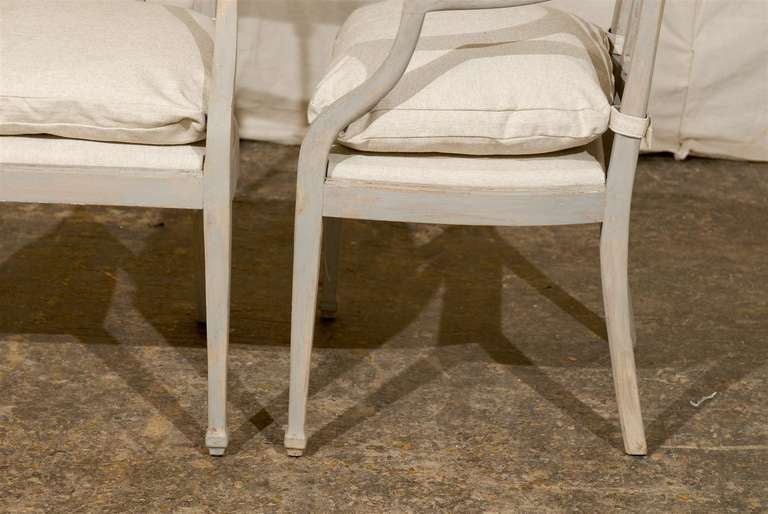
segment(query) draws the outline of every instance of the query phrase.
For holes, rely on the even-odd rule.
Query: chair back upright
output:
[[[665,0],[616,0],[610,32],[614,47],[613,56],[617,81],[617,93],[620,99],[621,111],[626,114],[642,117],[646,117],[651,83],[657,50]]]

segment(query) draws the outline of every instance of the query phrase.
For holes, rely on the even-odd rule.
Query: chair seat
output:
[[[163,146],[113,143],[61,138],[53,136],[1,136],[0,141],[0,164],[14,164],[39,167],[70,167],[125,168],[155,170],[182,170],[192,172],[202,172],[205,152],[204,144]]]
[[[550,189],[588,191],[602,191],[605,187],[605,172],[590,146],[548,154],[515,157],[503,156],[484,157],[480,156],[457,156],[442,154],[391,154],[355,152],[336,147],[329,156],[328,181],[352,181],[394,185],[411,185],[435,188],[450,188],[518,190]]]
[[[62,137],[112,142],[162,145],[189,144],[205,138],[206,102],[212,65],[214,21],[191,10],[136,1],[50,0],[0,0],[0,123],[0,135],[50,134]]]

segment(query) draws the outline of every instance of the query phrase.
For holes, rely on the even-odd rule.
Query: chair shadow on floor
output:
[[[606,339],[603,321],[574,297],[553,282],[515,248],[503,240],[493,228],[477,227],[446,227],[441,234],[412,254],[408,267],[419,269],[426,282],[420,282],[418,277],[403,275],[401,281],[408,284],[409,295],[424,288],[432,294],[437,290],[442,290],[442,304],[437,339],[429,354],[395,375],[358,405],[349,409],[311,435],[307,454],[312,454],[352,428],[454,368],[467,362],[466,352],[451,351],[451,347],[459,347],[470,343],[483,350],[476,358],[509,366],[513,373],[539,395],[595,434],[620,449],[621,437],[614,425],[597,414],[570,391],[544,373],[537,364],[507,337],[502,331],[503,313],[502,284],[505,270],[509,270],[528,285],[601,339]],[[598,358],[594,347],[582,354],[575,366],[588,366]],[[346,302],[355,303],[356,297],[344,298],[343,293],[339,316],[343,316]],[[545,357],[546,363],[562,365],[562,356]],[[379,273],[383,270],[369,266],[365,273]],[[317,384],[311,383],[310,394],[317,391]],[[342,252],[342,259],[348,256],[348,248]],[[598,348],[607,352],[607,344]],[[360,262],[367,262],[366,257],[359,257]]]
[[[339,319],[333,324],[318,323],[315,347],[321,349],[351,349],[369,351],[398,344],[392,339],[413,324],[438,294],[442,300],[436,339],[424,357],[398,372],[375,390],[365,390],[364,399],[309,434],[308,455],[328,446],[355,427],[467,361],[467,345],[479,349],[476,359],[507,365],[511,373],[573,421],[620,451],[621,443],[618,421],[604,418],[578,398],[572,389],[552,379],[539,366],[599,368],[610,374],[604,323],[601,317],[552,279],[492,228],[445,227],[426,243],[417,241],[415,226],[395,223],[346,222],[342,254]],[[205,336],[195,328],[191,214],[183,211],[149,211],[164,223],[127,228],[131,250],[93,215],[99,209],[76,208],[53,229],[0,262],[0,334],[69,334],[77,338],[110,369],[176,427],[202,454],[205,412],[189,412],[164,380],[146,368],[130,349],[131,345],[166,345],[177,350],[180,359],[187,359],[203,383],[206,376]],[[232,344],[239,348],[274,347],[288,353],[293,200],[281,198],[254,198],[265,182],[245,180],[247,185],[235,207],[232,319]],[[566,360],[554,342],[541,349],[512,339],[503,323],[509,313],[504,311],[503,279],[509,272],[579,325],[596,344],[583,346],[573,361]],[[651,452],[677,433],[698,411],[684,407],[698,391],[723,390],[766,363],[768,349],[753,350],[750,359],[727,358],[696,379],[685,392],[654,411],[661,412],[651,419],[646,408],[646,426]],[[258,399],[251,391],[259,376],[242,377],[231,368],[229,406],[242,414],[246,421],[230,427],[230,454],[235,454],[259,434],[274,446],[281,446],[288,401],[286,366],[285,389],[271,400]],[[315,352],[309,399],[365,363],[358,352]],[[142,319],[162,339],[149,342],[130,340],[130,330],[115,330],[115,308],[134,311],[116,313],[128,320]],[[639,325],[639,362],[663,342],[643,341],[642,319]],[[290,152],[276,166],[291,168],[296,157]],[[686,359],[687,366],[708,362],[706,355]],[[597,266],[596,242],[594,255],[584,257],[584,266]],[[132,292],[116,279],[127,276]],[[524,312],[531,307],[523,304],[514,307]],[[276,177],[269,171],[263,180]]]
[[[132,340],[133,328],[114,330],[110,316],[132,325],[139,318],[163,339],[149,345],[168,345],[193,366],[200,378],[207,376],[205,353],[184,351],[188,347],[204,348],[206,338],[195,327],[191,215],[180,211],[160,211],[157,226],[140,230],[150,232],[134,253],[100,222],[89,208],[76,208],[53,228],[0,263],[0,294],[4,308],[0,333],[13,334],[72,335],[169,421],[202,453],[200,442],[204,431],[204,413],[187,411],[168,385],[143,365],[130,348],[148,343]],[[365,314],[356,320],[318,327],[317,347],[371,349],[384,346],[396,334],[415,321],[437,290],[445,284],[445,306],[439,346],[463,344],[464,340],[451,340],[454,324],[483,342],[484,349],[498,362],[528,366],[532,363],[499,333],[500,307],[499,290],[467,289],[451,282],[450,254],[465,242],[473,244],[492,232],[484,230],[475,238],[471,229],[450,229],[426,246],[415,248],[406,224],[358,224],[346,251],[353,262],[366,263],[362,273],[376,273],[377,281],[365,296],[350,295],[345,311],[357,310]],[[237,216],[235,241],[248,241],[236,249],[233,276],[233,344],[279,346],[288,351],[290,300],[290,229],[292,220],[286,202],[261,202],[259,206],[237,205],[238,214],[258,209],[261,216]],[[243,378],[230,370],[230,405],[246,414],[248,421],[232,429],[231,452],[236,452],[260,431],[272,444],[281,445],[283,416],[287,409],[287,390],[263,407],[249,391]],[[441,372],[429,358],[404,371],[365,401],[379,409],[384,407],[383,397],[393,402],[432,380]],[[312,393],[318,392],[361,363],[358,358],[337,351],[333,357],[315,356],[322,360],[313,372]],[[363,420],[355,409],[344,414],[313,437],[314,443],[329,442],[327,434],[340,434]],[[531,264],[516,255],[525,277],[562,303],[579,303],[560,290],[549,287]],[[499,263],[495,261],[475,278],[479,283],[499,283]],[[483,318],[462,317],[461,300],[488,307]],[[542,373],[533,373],[531,381],[547,383],[536,389],[554,400],[556,388]],[[400,248],[404,254],[414,254],[414,259],[393,259],[380,248]],[[435,352],[443,370],[459,364],[437,348]],[[387,294],[379,288],[398,281],[413,285]],[[117,287],[121,271],[130,279],[130,285]],[[255,255],[260,248],[273,248],[264,258]],[[383,292],[389,299],[385,308],[377,307]],[[434,254],[425,267],[416,259]],[[264,332],[265,320],[277,328]],[[136,312],[113,312],[133,308]],[[260,221],[272,227],[259,227]]]
[[[361,267],[361,274],[378,276],[375,287],[399,282],[410,284],[405,290],[344,293],[343,275],[340,326],[320,324],[315,347],[373,349],[384,346],[392,337],[413,322],[438,290],[443,290],[443,305],[436,344],[428,356],[403,369],[354,407],[347,410],[311,435],[308,455],[329,444],[354,427],[467,361],[465,353],[450,351],[450,347],[475,343],[493,362],[508,365],[521,381],[580,425],[619,450],[621,443],[617,425],[595,413],[569,390],[540,370],[537,364],[502,333],[502,276],[506,268],[602,340],[606,339],[602,319],[551,280],[516,249],[498,236],[494,229],[449,227],[426,245],[415,246],[406,224],[356,223],[351,231],[355,244],[345,243],[343,258],[354,263],[346,269]],[[204,347],[204,335],[194,328],[193,263],[182,250],[191,238],[191,217],[187,213],[166,211],[163,223],[143,242],[141,253],[134,254],[83,208],[77,208],[53,229],[0,264],[0,295],[4,297],[1,333],[68,334],[75,337],[168,420],[202,453],[203,413],[189,413],[169,389],[128,350],[135,342],[116,339],[106,325],[107,314],[116,294],[116,275],[121,268],[134,280],[136,309],[172,348]],[[259,312],[260,320],[233,319],[233,344],[288,347],[289,323],[290,246],[286,239],[277,245],[268,239],[278,233],[290,233],[290,219],[283,201],[258,209],[272,213],[264,222],[278,224],[270,229],[255,227],[235,227],[258,240],[247,243],[255,251],[270,244],[283,248],[268,255],[268,262],[235,249],[233,312]],[[280,445],[287,406],[287,390],[264,406],[249,391],[244,378],[230,372],[230,406],[248,414],[246,422],[233,428],[230,453],[235,453],[260,432],[273,445]],[[648,424],[651,447],[656,448],[683,426],[692,414],[683,407],[691,394],[685,394],[668,406],[655,422]],[[337,351],[333,357],[314,356],[322,361],[314,367],[310,391],[311,397],[360,364],[360,359]],[[689,389],[701,391],[703,383],[722,388],[750,372],[736,364],[714,368]],[[189,360],[201,378],[206,376],[205,352],[178,351],[178,357]],[[588,348],[572,366],[592,366],[607,349],[606,345]],[[411,255],[411,259],[396,259],[380,249],[389,245]],[[261,338],[263,319],[272,320],[279,327]],[[344,312],[361,311],[365,315],[345,322]],[[374,308],[383,296],[388,297],[387,308]],[[259,261],[253,270],[249,256]],[[560,355],[551,358],[562,365]]]
[[[20,249],[0,264],[0,302],[2,314],[0,332],[7,334],[70,335],[76,338],[110,370],[116,374],[139,395],[147,401],[191,441],[201,441],[201,428],[198,418],[188,412],[166,385],[157,380],[129,350],[136,342],[118,340],[109,329],[108,314],[115,298],[119,270],[130,268],[136,257],[84,208],[76,208],[46,234]]]
[[[409,268],[422,270],[419,276],[408,275],[407,270],[398,270],[391,280],[382,280],[382,287],[395,283],[407,283],[409,294],[420,295],[419,290],[443,292],[443,304],[435,346],[429,355],[399,372],[357,404],[311,434],[306,455],[311,455],[393,404],[433,381],[445,376],[445,372],[466,362],[466,352],[451,351],[452,346],[459,347],[473,342],[491,361],[504,365],[533,391],[582,427],[620,452],[623,448],[618,418],[605,419],[574,394],[577,382],[569,389],[548,376],[539,366],[602,368],[609,378],[611,374],[605,320],[556,283],[492,228],[464,227],[449,227],[427,245],[409,250]],[[565,361],[563,352],[555,348],[556,354],[550,356],[534,349],[535,356],[526,354],[524,341],[518,344],[503,333],[502,285],[505,268],[558,308],[562,316],[569,316],[592,334],[600,344],[582,347],[574,362]],[[768,361],[768,348],[752,348],[752,360],[733,354],[712,365],[705,356],[681,356],[687,365],[709,364],[708,369],[654,416],[648,415],[660,409],[645,409],[645,422],[649,452],[654,453],[698,413],[687,404],[702,391],[723,391]],[[352,258],[366,274],[379,275],[387,268],[369,264],[371,255],[350,256],[356,249],[344,247],[341,260]],[[652,355],[655,347],[665,342],[643,341],[641,324],[638,350],[639,368],[643,367],[643,353]],[[340,320],[345,310],[361,300],[354,295],[344,296],[344,277],[341,276]],[[332,348],[347,347],[343,335],[337,333],[331,341]],[[310,397],[326,385],[313,377],[310,386]],[[604,393],[612,404],[609,408],[615,410],[612,384]],[[599,267],[596,242],[594,259],[583,264]],[[370,304],[358,308],[374,311],[377,306]],[[530,309],[528,305],[514,305],[521,310]],[[646,397],[645,406],[653,404]]]

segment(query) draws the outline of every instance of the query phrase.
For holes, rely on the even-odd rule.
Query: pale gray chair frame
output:
[[[211,455],[223,455],[228,443],[226,420],[226,392],[229,314],[232,216],[232,202],[239,171],[239,140],[237,126],[233,113],[236,62],[238,9],[237,0],[194,0],[194,8],[210,16],[216,15],[212,90],[210,94],[205,149],[204,170],[152,170],[120,168],[31,166],[20,164],[0,164],[0,202],[21,202],[195,209],[195,237],[203,239],[196,246],[199,269],[197,280],[198,302],[197,315],[200,322],[207,322],[208,372],[208,412],[209,424],[205,441]]]
[[[288,425],[284,440],[289,455],[300,456],[306,447],[305,420],[312,344],[317,304],[322,242],[324,249],[324,285],[319,304],[321,316],[335,317],[338,258],[342,218],[451,224],[516,226],[602,223],[600,248],[603,288],[613,374],[625,450],[628,454],[643,455],[647,452],[638,391],[634,353],[634,324],[628,281],[628,244],[630,205],[641,140],[617,133],[604,150],[610,155],[605,191],[576,193],[572,190],[545,189],[530,191],[480,189],[470,192],[439,188],[329,180],[327,174],[330,152],[340,131],[374,107],[395,86],[405,72],[416,47],[427,12],[508,7],[538,3],[544,0],[405,0],[399,29],[387,59],[368,81],[330,106],[314,121],[302,145],[298,165],[291,323],[291,371]],[[664,4],[664,0],[619,0],[611,35],[617,47],[621,43],[625,52],[614,52],[620,110],[625,115],[645,119]]]

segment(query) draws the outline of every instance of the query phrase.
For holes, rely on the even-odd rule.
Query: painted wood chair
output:
[[[206,323],[208,355],[208,428],[205,441],[211,455],[223,455],[229,442],[226,421],[226,392],[229,315],[232,213],[232,201],[238,176],[239,142],[237,126],[233,113],[234,82],[235,78],[238,10],[236,0],[194,0],[194,9],[215,19],[212,83],[208,97],[207,123],[204,144],[163,146],[110,143],[83,162],[56,164],[60,158],[72,159],[75,154],[89,155],[88,142],[58,138],[32,138],[0,136],[0,146],[4,146],[0,163],[0,202],[23,202],[195,209],[195,228],[199,243],[195,248],[200,268],[197,279],[198,302],[197,315],[200,322]],[[61,155],[35,155],[32,163],[22,158],[9,157],[20,144],[23,148],[17,155],[34,153],[38,151],[57,153]],[[104,160],[114,162],[125,159],[125,164],[94,165],[94,161]]]
[[[434,11],[511,7],[537,3],[541,0],[404,0],[401,20],[396,39],[384,63],[364,84],[335,102],[315,119],[302,145],[298,167],[292,300],[291,365],[289,420],[284,442],[289,455],[300,456],[306,448],[305,418],[321,259],[321,244],[325,247],[323,263],[324,281],[319,300],[320,316],[335,317],[340,233],[342,218],[427,223],[474,225],[520,226],[602,223],[601,258],[603,289],[613,373],[625,451],[634,456],[647,454],[633,350],[635,335],[628,279],[628,247],[630,204],[641,141],[648,127],[647,108],[664,0],[618,0],[611,34],[617,94],[609,132],[598,142],[602,149],[603,184],[596,188],[521,187],[503,188],[458,188],[438,183],[418,185],[354,179],[356,174],[365,175],[368,161],[378,156],[347,151],[341,152],[334,145],[339,133],[378,104],[402,78],[417,45],[426,13]],[[400,169],[409,163],[432,158],[414,155],[398,157]],[[341,160],[351,164],[341,178],[334,170]],[[522,166],[514,156],[507,158],[510,168]],[[609,155],[606,177],[605,155]]]

